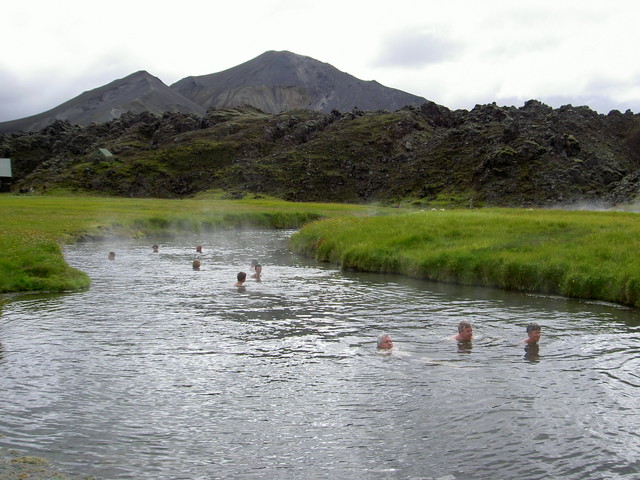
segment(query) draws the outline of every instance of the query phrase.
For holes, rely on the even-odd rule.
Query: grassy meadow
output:
[[[427,211],[391,216],[367,218],[344,217],[313,222],[305,226],[290,239],[290,247],[296,252],[314,256],[317,260],[331,262],[346,268],[376,272],[395,272],[418,278],[463,284],[496,287],[504,289],[555,294],[575,298],[603,300],[640,307],[640,216],[634,213],[545,210],[483,209],[477,210]]]
[[[85,237],[101,238],[110,236],[137,237],[173,235],[229,228],[255,227],[262,228],[296,228],[315,219],[340,215],[365,215],[371,212],[370,208],[352,205],[313,203],[300,204],[265,198],[237,200],[225,200],[211,194],[187,200],[117,198],[68,196],[17,196],[2,194],[0,201],[0,292],[29,291],[60,291],[87,288],[90,282],[87,275],[68,266],[62,255],[61,245]]]
[[[192,199],[136,199],[82,196],[22,196],[0,195],[0,292],[25,291],[62,291],[89,287],[88,275],[67,266],[60,245],[83,238],[128,237],[148,237],[187,234],[230,228],[303,228],[289,240],[292,250],[347,268],[375,272],[392,272],[425,279],[522,291],[548,293],[578,298],[603,300],[639,307],[640,302],[640,216],[634,213],[545,210],[493,209],[434,211],[414,211],[343,204],[296,203],[264,198],[225,200],[212,193]]]

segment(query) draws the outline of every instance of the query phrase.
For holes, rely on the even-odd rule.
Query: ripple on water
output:
[[[79,244],[65,249],[68,262],[90,273],[92,285],[89,291],[62,295],[24,296],[6,305],[1,318],[0,444],[52,459],[71,472],[105,478],[208,478],[223,474],[229,478],[517,478],[525,474],[530,479],[636,478],[639,422],[636,416],[639,362],[636,312],[610,306],[476,288],[434,284],[392,276],[343,272],[283,254],[286,232],[234,232],[160,243],[160,254],[152,254],[148,242],[119,244]],[[529,320],[544,326],[537,358],[528,357],[520,343]],[[243,292],[233,287],[237,271],[248,271],[252,257],[265,265],[261,283],[249,278]],[[475,339],[469,346],[448,340],[462,318],[473,322]],[[395,343],[392,353],[376,353],[375,340],[380,331],[390,331]],[[195,243],[204,245],[201,271],[191,270]],[[109,250],[117,251],[116,262],[105,261]]]

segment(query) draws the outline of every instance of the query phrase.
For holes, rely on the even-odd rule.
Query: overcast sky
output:
[[[640,1],[634,0],[321,0],[184,0],[177,2],[138,0],[95,2],[88,0],[22,0],[2,7],[4,45],[0,54],[0,121],[21,118],[48,110],[84,92],[144,69],[169,85],[187,76],[210,74],[231,68],[270,50],[286,50],[327,63],[354,76],[419,95],[452,109],[472,109],[476,104],[521,105],[534,98],[553,107],[586,105],[603,114],[615,109],[640,113],[640,64],[637,53],[640,42]]]

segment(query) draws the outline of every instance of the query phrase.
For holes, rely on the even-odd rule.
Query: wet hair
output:
[[[245,281],[246,279],[246,273],[244,272],[239,272],[237,275],[237,280],[240,281]]]
[[[194,270],[199,270],[201,265],[201,263],[199,259],[195,259],[193,262],[192,266]]]
[[[468,321],[463,320],[459,322],[458,327],[458,332],[460,333],[466,328],[471,327],[471,323]]]
[[[526,328],[526,332],[527,334],[531,332],[531,331],[540,330],[542,330],[541,329],[540,325],[534,322],[532,322],[528,324]]]
[[[389,334],[387,333],[383,333],[379,335],[377,341],[377,346],[380,347],[384,340],[388,338],[391,338]]]

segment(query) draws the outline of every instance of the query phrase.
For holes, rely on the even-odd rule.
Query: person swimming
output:
[[[378,336],[377,343],[377,348],[381,350],[389,350],[393,348],[393,342],[390,335],[387,333],[383,333]]]
[[[246,280],[246,273],[244,272],[238,272],[237,277],[237,281],[234,286],[239,287],[244,287],[244,283]]]
[[[259,281],[261,278],[262,266],[259,264],[254,265],[255,273],[251,275],[251,278],[254,278]]]
[[[472,328],[471,323],[465,320],[461,320],[458,325],[458,334],[450,337],[451,340],[455,340],[459,342],[470,342],[473,337],[473,332]]]
[[[116,256],[115,252],[111,251],[108,254],[108,259],[111,260],[115,260]]]
[[[541,329],[540,325],[534,322],[532,322],[527,325],[526,330],[528,337],[519,343],[533,344],[537,344],[540,339],[541,335]]]
[[[200,270],[201,262],[199,259],[195,259],[192,264],[193,271],[194,270]]]

